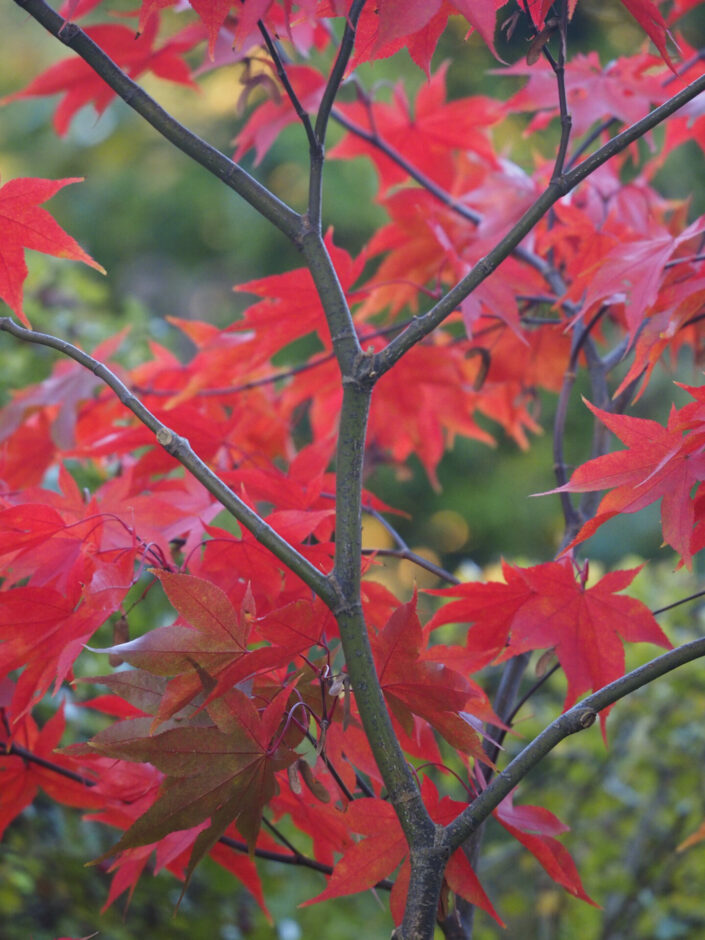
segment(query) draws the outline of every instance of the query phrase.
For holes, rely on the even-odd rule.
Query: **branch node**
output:
[[[587,729],[593,725],[597,717],[597,712],[591,708],[586,708],[580,712],[578,716],[578,723],[581,729]]]
[[[337,600],[336,604],[330,606],[330,610],[337,619],[342,614],[350,611],[351,605],[347,602],[344,591],[339,581],[334,572],[332,572],[326,576],[327,582],[334,593]]]
[[[76,24],[65,20],[65,22],[56,37],[63,43],[69,47],[76,37],[81,31],[80,27]]]
[[[566,175],[562,174],[553,177],[550,182],[549,187],[559,191],[560,196],[564,196],[569,193],[575,184],[571,184]]]
[[[355,385],[361,389],[371,389],[379,376],[379,372],[377,362],[377,357],[373,346],[369,346],[366,350],[362,351],[357,354],[353,363],[352,375],[343,377],[343,383]]]
[[[158,443],[167,448],[174,443],[175,435],[171,430],[164,426],[158,429],[156,436]]]

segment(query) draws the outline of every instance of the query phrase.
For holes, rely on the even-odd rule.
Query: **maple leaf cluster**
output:
[[[128,370],[119,364],[123,333],[94,349],[89,372],[78,356],[58,362],[46,380],[15,392],[0,413],[0,738],[5,785],[0,796],[0,832],[31,802],[38,788],[123,833],[109,853],[113,878],[107,904],[134,887],[151,858],[186,881],[206,854],[228,869],[265,905],[253,855],[286,856],[262,819],[288,816],[331,877],[316,902],[371,888],[395,873],[390,906],[396,924],[403,918],[410,875],[408,846],[340,652],[340,619],[295,568],[264,546],[276,542],[324,580],[336,569],[335,456],[343,394],[336,344],[316,271],[303,267],[234,286],[255,299],[230,326],[171,319],[194,349],[187,362],[155,342],[147,360]],[[632,356],[612,399],[588,407],[627,449],[600,453],[557,482],[561,495],[609,489],[593,515],[570,530],[570,551],[610,519],[662,499],[663,537],[687,566],[705,545],[705,393],[687,387],[694,402],[671,412],[667,426],[622,413],[662,358],[702,348],[705,218],[688,219],[688,205],[661,196],[653,177],[668,155],[689,140],[705,151],[705,117],[695,109],[671,118],[656,160],[644,160],[635,145],[618,153],[554,205],[510,255],[378,380],[365,439],[370,465],[388,464],[402,477],[413,455],[437,488],[439,463],[458,435],[491,445],[503,434],[525,449],[539,426],[538,394],[569,389],[576,368]],[[556,166],[538,155],[529,167],[498,151],[496,134],[520,113],[530,115],[527,134],[552,129],[561,115],[551,57],[497,70],[527,80],[506,101],[473,94],[448,100],[448,67],[431,61],[449,17],[460,15],[495,54],[497,2],[381,3],[363,6],[346,80],[357,92],[330,112],[343,130],[329,157],[371,160],[386,221],[355,256],[328,230],[323,243],[358,342],[371,359],[481,264],[550,185]],[[553,651],[567,679],[565,707],[625,674],[624,642],[671,643],[643,603],[624,595],[637,571],[612,571],[590,586],[586,568],[564,551],[556,559],[524,567],[504,563],[502,582],[466,583],[431,592],[451,599],[423,626],[415,597],[404,602],[372,578],[363,579],[360,595],[374,665],[396,738],[419,778],[422,800],[433,823],[447,827],[491,778],[497,758],[483,728],[506,729],[480,684],[480,671],[531,650]],[[90,23],[84,32],[132,81],[148,73],[190,89],[203,69],[237,69],[246,117],[237,135],[235,161],[252,151],[259,162],[285,126],[320,108],[330,89],[329,73],[314,63],[333,59],[350,10],[342,0],[195,2],[183,29],[164,40],[161,19],[173,0],[144,0],[132,23]],[[651,0],[620,0],[656,46],[603,67],[595,53],[575,57],[566,68],[565,97],[577,137],[600,142],[615,121],[632,124],[702,73],[702,62],[679,36],[683,67],[674,72],[672,37],[693,2],[670,4],[667,18]],[[14,179],[0,188],[0,297],[24,326],[25,248],[101,267],[39,206],[72,180]],[[120,670],[91,680],[110,690],[81,705],[116,720],[89,741],[56,751],[65,725],[61,709],[40,729],[32,712],[39,702],[74,681],[76,658],[98,640]],[[551,877],[575,896],[590,901],[559,835],[566,828],[544,808],[515,805],[510,794],[493,811],[502,826],[532,852]],[[101,115],[116,94],[87,60],[73,57],[54,65],[4,101],[61,94],[53,124],[60,135],[88,102]],[[401,81],[385,97],[353,83],[356,66],[393,55],[404,47],[428,77],[412,101]],[[443,888],[500,919],[463,850],[452,851]],[[183,441],[258,524],[235,529],[216,490],[184,470],[172,440]],[[132,612],[147,593],[164,591],[174,621],[131,637]],[[529,4],[529,31],[543,43],[556,27],[547,1]],[[95,15],[99,0],[68,0],[60,12],[68,22]],[[395,512],[376,495],[371,475],[361,505],[376,516]],[[449,623],[464,625],[465,643],[442,645],[433,631]],[[71,468],[91,468],[91,491],[81,489]],[[117,397],[102,381],[107,366],[126,393]],[[319,350],[303,363],[294,358],[304,339]],[[438,792],[460,778],[462,801]],[[99,633],[108,623],[115,635],[108,648]],[[359,560],[364,575],[374,572],[374,558]],[[287,53],[274,63],[272,36]]]

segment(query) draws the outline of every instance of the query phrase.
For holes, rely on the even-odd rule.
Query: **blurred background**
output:
[[[29,252],[26,309],[32,323],[88,348],[128,324],[132,337],[121,353],[126,366],[142,360],[152,339],[187,357],[189,349],[164,317],[196,318],[223,326],[241,313],[248,298],[231,290],[237,283],[299,266],[300,261],[287,242],[206,173],[168,145],[117,101],[98,120],[90,107],[82,110],[63,139],[50,129],[55,99],[28,99],[0,108],[0,173],[4,182],[18,176],[86,178],[53,198],[50,211],[109,272],[105,279],[89,269]],[[587,892],[603,906],[600,911],[572,899],[545,876],[537,863],[497,826],[489,826],[480,877],[509,928],[502,932],[480,912],[475,937],[606,940],[693,938],[705,936],[705,843],[681,854],[674,849],[705,818],[705,688],[697,662],[619,705],[609,719],[610,746],[606,751],[596,731],[567,741],[524,782],[516,801],[547,806],[574,830],[563,840],[577,862]],[[271,920],[229,874],[208,860],[198,870],[177,914],[173,912],[182,886],[169,874],[143,878],[126,913],[123,899],[102,915],[110,877],[99,869],[82,867],[111,843],[110,834],[41,797],[9,829],[0,848],[0,936],[9,940],[48,940],[92,934],[123,940],[146,933],[153,938],[288,940],[324,936],[328,940],[389,936],[386,899],[368,895],[301,910],[296,905],[323,890],[322,876],[259,862]],[[552,558],[563,526],[557,499],[528,500],[528,495],[552,487],[550,432],[534,440],[528,454],[503,440],[494,451],[461,439],[439,467],[440,491],[432,492],[420,466],[412,462],[405,478],[381,467],[369,484],[385,501],[414,515],[400,526],[413,549],[465,577],[496,577],[499,558],[533,564]],[[701,572],[674,571],[671,556],[661,550],[657,509],[604,528],[589,549],[599,565],[631,567],[652,556],[663,560],[636,581],[636,593],[651,607],[662,607],[697,590]],[[229,154],[239,125],[235,110],[239,78],[236,68],[205,75],[200,93],[148,78],[144,86],[181,121]],[[326,224],[335,227],[336,242],[357,253],[385,217],[374,201],[375,173],[361,158],[326,165]],[[19,90],[66,51],[12,3],[0,8],[0,98]],[[433,64],[450,58],[449,95],[512,93],[515,82],[485,74],[497,64],[458,19],[443,39]],[[598,48],[604,62],[641,43],[641,35],[620,4],[582,1],[575,19],[572,51]],[[300,207],[307,191],[307,146],[299,125],[283,132],[260,166],[244,161],[265,184]],[[0,339],[0,404],[15,389],[46,376],[55,362],[51,352]],[[658,177],[666,196],[693,197],[692,215],[705,211],[705,180],[701,152],[684,146]],[[558,675],[516,729],[527,740],[560,711],[565,687]],[[403,80],[414,90],[425,77],[403,54],[361,69],[365,83]],[[438,580],[408,563],[389,561],[380,576],[403,597],[413,586],[440,587]],[[703,632],[699,605],[687,605],[661,618],[675,644]],[[587,413],[577,408],[570,417],[566,450],[575,464],[585,459],[590,425]],[[671,374],[652,386],[639,405],[640,413],[663,419],[674,396]],[[690,45],[705,46],[705,24],[692,15],[686,22]],[[369,547],[385,547],[386,532],[371,519],[364,534]],[[678,363],[678,378],[699,385],[699,372],[686,360]],[[548,395],[541,400],[541,422],[550,429],[554,403]],[[648,658],[650,650],[630,651],[630,667]],[[523,143],[527,166],[536,141]],[[506,745],[510,753],[522,745],[516,738]],[[540,146],[550,153],[550,132]],[[109,9],[131,9],[117,1]]]

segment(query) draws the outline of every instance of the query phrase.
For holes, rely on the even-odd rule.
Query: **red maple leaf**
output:
[[[633,513],[662,498],[661,513],[664,540],[681,555],[686,566],[690,567],[692,560],[691,542],[694,520],[694,505],[691,492],[695,483],[705,480],[705,431],[699,429],[687,435],[690,426],[684,416],[689,417],[693,406],[672,410],[665,428],[653,420],[609,413],[586,402],[592,412],[626,445],[628,449],[604,455],[588,461],[576,470],[567,484],[551,492],[579,492],[610,489],[600,502],[595,516],[583,525],[573,544],[588,538],[604,523],[619,513]]]
[[[236,286],[235,291],[255,294],[263,299],[248,308],[243,317],[232,328],[236,334],[254,332],[257,338],[257,356],[265,355],[271,357],[294,341],[313,332],[326,347],[330,346],[329,331],[321,301],[309,270],[305,268],[298,268],[288,272],[251,281]],[[364,253],[355,259],[346,251],[336,246],[333,241],[333,231],[328,231],[325,237],[325,243],[343,289],[348,292],[359,277],[367,260]]]
[[[133,641],[110,647],[108,652],[118,656],[130,664],[155,676],[174,677],[159,702],[155,717],[155,724],[168,719],[203,690],[203,682],[206,676],[210,685],[224,668],[247,654],[246,644],[250,628],[250,619],[244,611],[238,612],[221,589],[213,583],[191,575],[153,571],[162,583],[170,601],[187,623],[155,628]]]
[[[39,204],[48,200],[60,189],[69,184],[82,181],[81,178],[50,180],[35,178],[17,178],[0,187],[0,296],[26,326],[30,326],[22,307],[23,285],[28,273],[24,258],[24,250],[28,248],[58,257],[80,260],[105,274],[105,270],[96,262],[60,227],[46,210],[39,208]]]
[[[40,730],[31,716],[26,714],[14,725],[11,735],[7,729],[12,718],[14,685],[8,678],[0,683],[0,772],[2,776],[2,787],[0,791],[0,836],[11,821],[19,815],[25,807],[32,803],[40,786],[53,799],[66,805],[88,808],[101,807],[106,800],[89,786],[56,772],[52,768],[56,766],[75,773],[81,770],[78,762],[68,757],[54,753],[66,726],[62,705]],[[47,766],[24,758],[21,754],[3,753],[14,747],[18,747],[46,762]]]
[[[75,445],[75,427],[78,416],[79,407],[84,401],[93,397],[96,387],[101,384],[99,379],[74,361],[58,361],[50,375],[40,383],[28,386],[15,393],[10,403],[4,407],[0,416],[0,442],[4,440],[17,429],[25,426],[29,416],[41,409],[51,422],[51,432],[47,437],[54,447],[70,451]],[[127,331],[123,330],[94,347],[92,356],[110,367],[109,359],[122,343]],[[32,482],[25,482],[25,486],[31,486]]]
[[[669,22],[673,22],[685,15],[685,13],[701,3],[703,0],[674,0],[673,6],[669,18]]]
[[[671,644],[646,606],[636,599],[615,594],[627,588],[640,569],[616,571],[607,574],[589,589],[574,577],[570,560],[565,561],[543,564],[521,572],[533,594],[517,612],[512,621],[510,644],[500,659],[506,659],[526,650],[553,647],[569,682],[564,707],[568,708],[586,691],[599,689],[623,675],[625,659],[622,641],[653,643],[671,649]],[[607,710],[600,713],[603,731]]]
[[[503,562],[502,566],[505,582],[467,583],[452,587],[427,591],[431,594],[454,597],[459,599],[446,604],[437,611],[425,628],[430,631],[448,623],[463,623],[472,625],[467,635],[466,646],[470,658],[465,667],[473,671],[483,668],[501,654],[507,644],[514,616],[521,607],[533,593],[522,576],[520,569]]]
[[[449,15],[461,13],[473,29],[477,31],[496,57],[494,38],[497,9],[504,5],[507,0],[410,0],[382,0],[364,8],[358,24],[354,57],[351,64],[352,69],[362,62],[390,57],[405,46],[413,59],[428,75],[433,54]],[[318,16],[332,16],[344,14],[348,11],[338,0],[325,0],[318,12]]]
[[[190,5],[200,18],[205,28],[208,39],[208,53],[212,60],[214,55],[215,45],[220,30],[223,26],[235,0],[189,0]],[[171,0],[165,4],[164,0],[144,0],[140,18],[141,28],[145,18],[145,7],[150,6],[150,13],[157,7],[167,5]]]
[[[152,16],[142,33],[136,37],[133,30],[121,25],[105,24],[87,27],[84,32],[119,66],[134,80],[149,71],[161,78],[184,85],[196,87],[191,77],[189,68],[180,56],[191,44],[172,40],[156,50],[153,46],[159,25],[157,16]],[[23,90],[4,98],[3,103],[23,98],[60,94],[64,95],[54,114],[54,128],[61,137],[65,134],[75,113],[90,102],[100,116],[116,94],[83,59],[74,57],[55,64],[38,76]]]
[[[666,47],[666,41],[670,34],[665,20],[655,3],[650,0],[619,0],[622,4],[631,14],[655,44],[666,64],[675,72],[673,64]],[[540,29],[544,24],[544,19],[552,5],[551,0],[542,0],[536,19],[536,26]],[[673,12],[672,19],[681,14],[694,5],[692,0],[685,0],[680,4],[681,10]],[[578,0],[570,0],[569,9],[569,15],[572,16]]]
[[[568,830],[568,827],[549,811],[541,807],[528,805],[514,806],[512,792],[499,805],[493,813],[495,817],[507,831],[530,851],[553,880],[564,887],[568,892],[594,906],[599,907],[587,894],[584,889],[573,859],[563,845],[554,836]]]
[[[74,579],[67,589],[59,591],[52,587],[26,585],[0,594],[0,675],[7,675],[10,671],[23,668],[15,695],[13,716],[17,720],[30,705],[47,691],[52,682],[58,688],[90,637],[117,608],[130,586],[128,573],[132,566],[132,559],[126,555],[122,566],[108,563],[93,566],[88,558],[78,566],[77,575],[87,578],[85,586]]]
[[[644,116],[654,104],[662,104],[673,90],[663,86],[663,67],[655,71],[660,62],[655,56],[644,54],[616,60],[603,66],[596,51],[585,54],[578,54],[571,58],[571,67],[566,74],[566,97],[576,135],[584,135],[597,121],[613,117],[625,123],[632,123]],[[555,76],[548,61],[542,59],[529,66],[523,60],[505,69],[495,70],[494,74],[524,76],[528,79],[526,85],[503,104],[507,115],[525,111],[536,112],[529,125],[526,133],[544,128],[554,118],[559,118],[559,103],[550,95],[555,86]]]
[[[286,665],[297,653],[308,649],[317,642],[322,622],[309,601],[299,600],[256,620],[258,638],[268,640],[268,645],[252,651],[247,650],[248,637],[255,620],[254,600],[248,588],[238,611],[223,590],[212,582],[193,575],[154,571],[162,583],[169,599],[182,618],[180,622],[151,630],[135,640],[110,647],[107,652],[118,656],[136,668],[136,677],[127,672],[120,678],[140,688],[159,693],[159,697],[139,699],[123,690],[125,697],[135,705],[155,715],[155,726],[174,715],[205,689],[207,693],[206,703],[221,695],[237,683],[264,670]],[[173,677],[166,688],[154,684],[149,677]]]
[[[294,761],[297,755],[282,743],[279,728],[292,688],[286,686],[260,713],[245,694],[236,689],[207,709],[213,725],[195,718],[192,724],[181,723],[154,734],[150,718],[138,718],[117,723],[100,733],[87,744],[68,749],[74,753],[98,753],[130,761],[149,762],[166,776],[154,803],[134,823],[105,857],[128,849],[158,842],[177,830],[190,829],[210,820],[209,826],[199,833],[194,844],[186,873],[187,880],[199,861],[214,845],[229,825],[237,819],[239,830],[253,852],[259,833],[263,808],[276,792],[275,773]]]
[[[632,15],[652,40],[666,63],[672,71],[676,71],[666,46],[666,42],[670,35],[666,22],[655,3],[650,0],[621,0],[622,4]]]
[[[348,805],[344,818],[350,829],[363,835],[364,839],[346,850],[336,865],[325,890],[302,906],[370,889],[401,865],[390,900],[392,914],[396,923],[401,921],[405,903],[409,877],[408,846],[393,808],[389,802],[374,798],[361,798]],[[452,855],[446,870],[446,881],[452,890],[490,914],[499,924],[503,925],[461,848]],[[436,823],[447,824],[464,809],[466,805],[446,798],[439,800],[436,786],[426,776],[422,784],[422,794],[429,813]]]
[[[702,232],[705,220],[701,218],[675,236],[661,226],[653,224],[645,237],[616,230],[612,237],[603,239],[603,249],[592,264],[583,264],[581,272],[576,276],[566,296],[576,301],[580,297],[581,309],[579,317],[586,317],[602,303],[625,302],[625,318],[629,331],[630,341],[634,339],[643,322],[648,309],[656,303],[666,270],[666,266],[681,245]]]
[[[668,648],[672,646],[646,606],[636,599],[619,595],[632,581],[640,569],[616,571],[607,574],[593,586],[585,587],[584,578],[576,580],[571,559],[524,568],[504,566],[508,583],[470,584],[439,590],[432,593],[463,597],[436,615],[430,625],[434,627],[446,622],[473,622],[477,625],[469,633],[468,645],[473,648],[473,633],[478,630],[478,645],[488,649],[501,650],[497,660],[502,661],[528,650],[553,648],[568,680],[564,708],[569,708],[585,691],[599,689],[623,675],[625,662],[622,641],[649,642]],[[600,714],[604,729],[605,710]]]
[[[480,737],[468,719],[470,714],[490,722],[497,721],[485,693],[459,673],[425,655],[424,635],[416,611],[416,596],[393,612],[382,631],[370,637],[380,683],[391,711],[408,734],[414,733],[412,713],[423,718],[456,747],[483,760],[488,760],[482,749]]]
[[[420,89],[412,106],[402,82],[395,85],[392,102],[352,103],[339,105],[340,112],[349,120],[369,133],[375,133],[398,152],[413,154],[412,161],[415,168],[443,186],[451,186],[456,170],[454,155],[457,150],[470,151],[490,165],[497,165],[487,128],[500,119],[500,110],[496,102],[484,96],[473,96],[450,102],[446,100],[446,83],[447,65],[443,63]],[[349,132],[332,150],[330,156],[338,158],[348,158],[364,154],[372,160],[380,176],[382,194],[396,184],[407,181],[407,174],[376,146]]]

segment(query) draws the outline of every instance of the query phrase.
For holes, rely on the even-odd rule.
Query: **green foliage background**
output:
[[[141,360],[151,339],[189,354],[165,316],[200,318],[223,325],[242,310],[247,298],[231,292],[233,284],[300,265],[291,247],[252,212],[117,103],[99,120],[86,108],[62,141],[49,128],[55,102],[29,99],[0,109],[0,171],[3,176],[86,177],[54,198],[51,211],[109,272],[109,277],[32,254],[26,308],[32,323],[90,347],[127,324],[132,330],[121,352],[126,366]],[[564,940],[668,940],[705,935],[705,850],[702,845],[679,855],[673,850],[705,817],[702,772],[705,756],[705,693],[697,662],[617,706],[609,720],[610,746],[605,750],[597,729],[569,740],[524,783],[517,801],[544,804],[573,828],[564,841],[577,861],[586,889],[603,907],[599,911],[572,899],[547,879],[532,858],[491,824],[479,874],[509,927],[505,933],[479,913],[477,940],[502,936]],[[100,916],[110,878],[102,869],[82,867],[111,844],[110,834],[41,798],[11,826],[0,848],[0,934],[8,940],[48,940],[100,931],[100,937],[123,940],[145,933],[154,938],[289,940],[319,936],[332,940],[389,935],[386,899],[369,895],[302,910],[296,905],[323,889],[321,875],[259,862],[272,921],[268,923],[247,893],[224,871],[208,861],[199,869],[177,914],[173,913],[181,887],[169,873],[143,879],[123,919],[122,901]],[[562,525],[557,499],[529,501],[528,494],[551,487],[550,435],[543,436],[526,455],[504,441],[493,451],[462,440],[440,466],[441,492],[432,494],[418,465],[406,478],[378,469],[372,486],[391,504],[414,512],[404,534],[409,543],[452,568],[472,572],[496,563],[501,553],[513,561],[543,561],[553,556]],[[384,217],[374,202],[375,174],[364,161],[328,163],[326,208],[337,242],[357,252]],[[206,77],[201,95],[149,81],[147,85],[174,115],[228,153],[236,131],[234,74],[218,72]],[[62,58],[65,51],[11,3],[0,9],[0,97],[22,88],[44,65]],[[284,132],[256,172],[260,179],[295,203],[305,195],[307,149],[299,126]],[[618,4],[582,2],[575,47],[590,48],[599,35],[604,61],[641,40]],[[609,564],[660,554],[657,516],[648,513],[606,528],[589,552]],[[460,22],[436,57],[450,59],[450,95],[497,89],[499,80],[484,73],[495,64],[476,40],[465,43]],[[0,344],[4,393],[46,376],[55,361],[47,350],[22,346],[5,337]],[[697,576],[672,571],[671,558],[662,552],[662,565],[637,581],[642,598],[652,607],[661,607],[697,589]],[[565,687],[559,675],[531,705],[517,730],[528,739],[560,711]],[[702,632],[702,616],[694,604],[661,618],[674,643]],[[687,196],[678,186],[693,186],[693,154],[685,150],[660,174],[669,196]],[[368,70],[368,81],[404,79],[414,89],[424,78],[402,55]],[[576,409],[569,425],[567,450],[576,464],[586,456],[587,414]],[[641,402],[642,413],[662,417],[673,386],[666,380]],[[440,521],[451,510],[466,527],[464,540],[449,544]],[[162,614],[155,598],[139,608],[144,630]],[[410,574],[391,566],[389,575],[401,590],[410,584]],[[690,18],[691,44],[705,43],[704,27]],[[705,186],[695,193],[693,213],[705,211]],[[541,400],[542,419],[549,428],[553,401]],[[688,362],[681,378],[697,381]],[[101,672],[100,662],[88,661],[86,671]],[[650,651],[631,652],[633,666]],[[517,738],[506,745],[511,752],[522,746]]]

